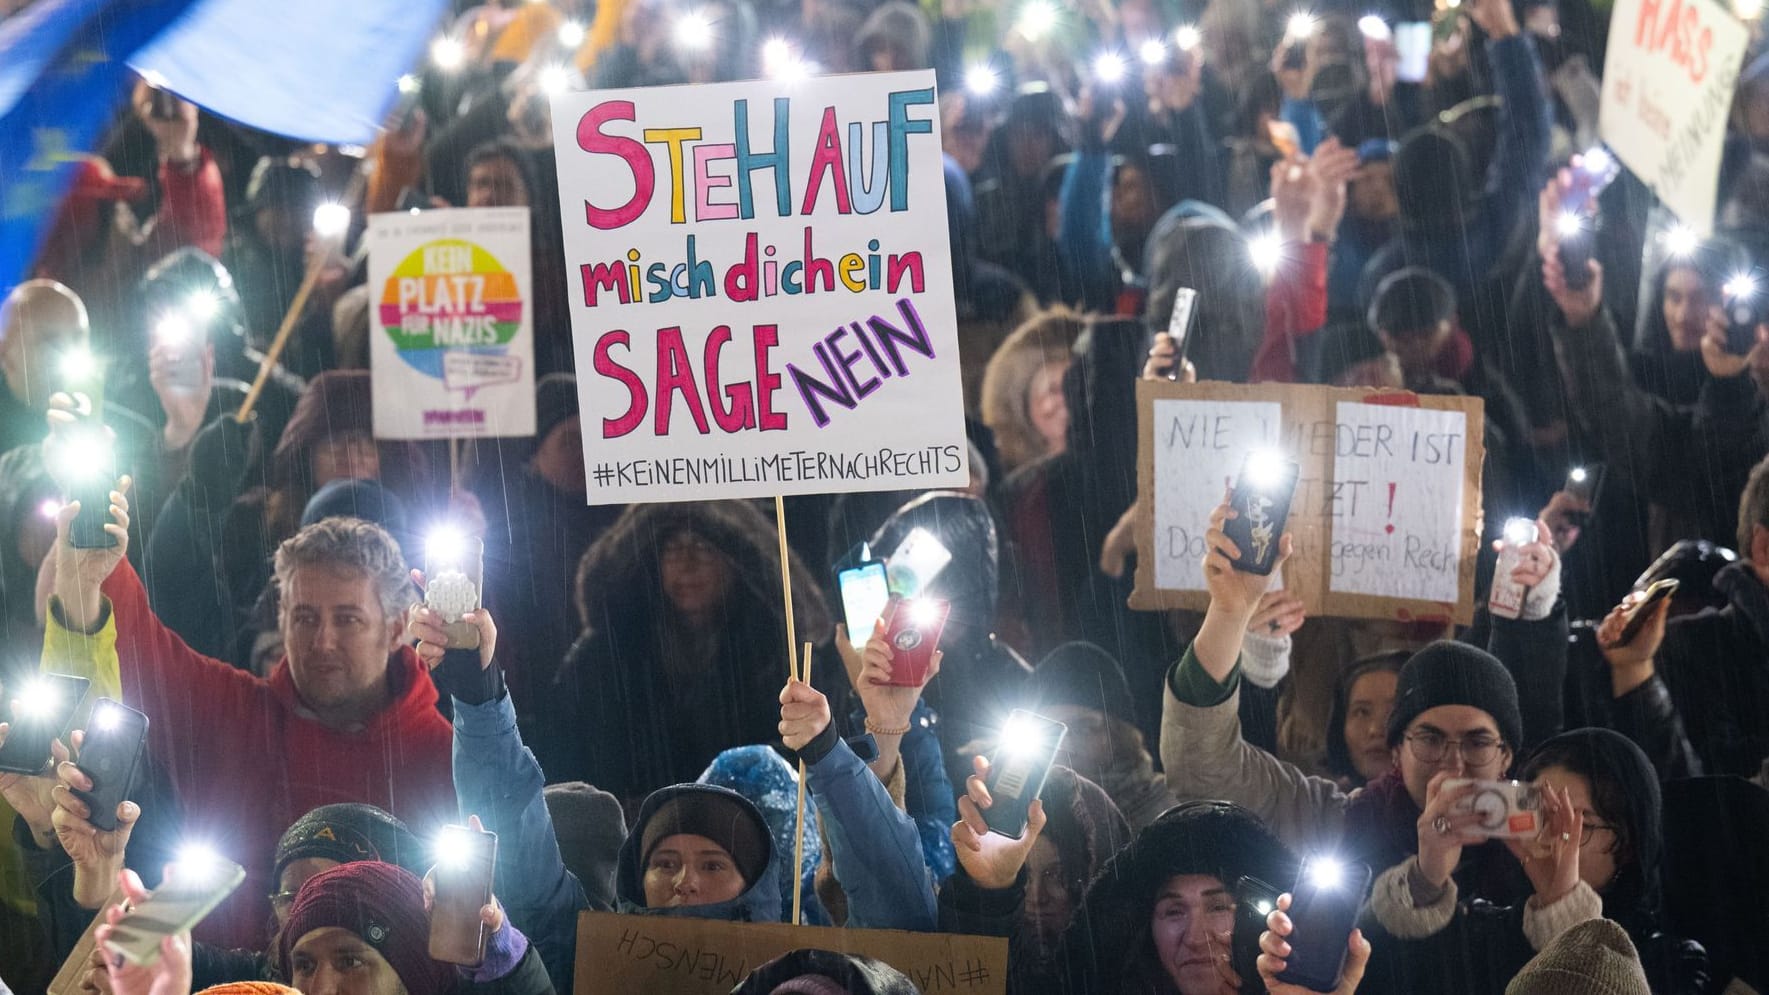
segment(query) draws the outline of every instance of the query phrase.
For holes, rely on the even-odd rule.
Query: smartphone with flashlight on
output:
[[[1562,196],[1558,248],[1567,288],[1584,291],[1593,280],[1589,263],[1595,258],[1596,231],[1600,224],[1593,207],[1594,200],[1620,175],[1619,161],[1601,145],[1596,145],[1582,153],[1570,171],[1571,179]]]
[[[878,620],[883,614],[890,599],[886,565],[881,560],[867,559],[838,571],[837,576],[839,593],[842,603],[848,638],[861,647],[869,639]]]
[[[1362,912],[1373,874],[1368,865],[1317,855],[1305,860],[1291,894],[1291,904],[1287,914],[1293,925],[1287,941],[1291,948],[1284,971],[1277,975],[1278,980],[1323,993],[1337,989],[1349,951],[1349,938]]]
[[[1617,639],[1616,646],[1625,646],[1630,644],[1638,635],[1656,610],[1659,603],[1673,596],[1680,586],[1680,580],[1673,578],[1664,578],[1654,582],[1646,588],[1645,596],[1628,614],[1622,630]]]
[[[1601,494],[1607,466],[1599,461],[1569,468],[1562,488],[1569,494],[1583,501],[1594,510]],[[1573,524],[1583,527],[1588,523],[1591,512],[1576,511],[1567,513]]]
[[[1279,547],[1299,475],[1299,464],[1272,450],[1255,450],[1247,455],[1230,494],[1230,506],[1238,514],[1223,524],[1224,534],[1238,546],[1240,557],[1232,562],[1236,570],[1261,575],[1269,575],[1278,557]]]
[[[1181,287],[1176,292],[1167,331],[1175,346],[1176,352],[1165,377],[1170,381],[1178,381],[1182,377],[1191,342],[1191,334],[1195,321],[1198,292],[1193,288]]]
[[[1735,274],[1725,281],[1722,288],[1727,326],[1727,351],[1735,355],[1747,355],[1755,345],[1757,325],[1765,320],[1758,301],[1758,282],[1754,271]]]
[[[64,460],[68,475],[74,479],[67,498],[79,502],[79,509],[70,525],[68,542],[76,549],[114,548],[119,540],[104,528],[110,521],[110,494],[118,480],[113,441],[103,425],[92,415],[81,416],[76,425],[66,431],[63,440],[64,450],[55,457]]]
[[[1512,573],[1522,563],[1522,548],[1537,542],[1540,537],[1538,526],[1534,520],[1523,517],[1515,517],[1506,521],[1503,527],[1500,551],[1493,575],[1489,597],[1489,611],[1498,618],[1515,619],[1520,616],[1528,589],[1513,579]]]
[[[917,526],[908,533],[886,560],[887,577],[890,593],[904,597],[915,597],[921,595],[952,560],[952,554],[934,534],[925,528]]]
[[[448,648],[478,648],[480,639],[479,629],[462,617],[480,607],[483,581],[483,540],[452,526],[444,525],[432,531],[425,541],[425,606],[443,617]]]
[[[429,954],[435,960],[467,966],[477,965],[484,960],[486,933],[480,910],[491,901],[498,842],[496,834],[460,826],[444,826],[435,846],[434,895],[429,938]]]
[[[1015,839],[1022,838],[1028,825],[1030,803],[1039,797],[1067,730],[1064,724],[1023,709],[1015,709],[1000,731],[998,748],[992,759],[985,785],[992,800],[992,806],[981,813],[990,831]]]
[[[1429,58],[1433,41],[1431,24],[1427,22],[1402,22],[1395,25],[1393,32],[1393,40],[1397,53],[1396,79],[1400,82],[1415,84],[1423,83],[1429,72]]]
[[[921,597],[907,599],[893,596],[884,610],[887,629],[885,637],[893,652],[890,686],[917,687],[925,684],[946,623],[950,613],[950,603],[944,599]]]
[[[94,703],[76,764],[92,783],[92,790],[72,793],[89,808],[88,822],[101,831],[112,831],[117,828],[116,811],[119,804],[128,798],[132,782],[142,754],[148,727],[148,718],[141,712],[108,698],[100,698]]]
[[[5,743],[0,745],[0,770],[31,775],[41,775],[52,761],[52,743],[65,733],[91,682],[86,678],[52,673],[25,675],[15,682],[17,686],[0,689],[5,699],[0,705],[0,714],[10,726]]]
[[[142,902],[126,911],[103,944],[108,952],[136,965],[152,965],[160,955],[161,942],[165,937],[188,931],[200,922],[245,880],[245,870],[239,864],[219,858],[212,858],[199,868],[185,863],[175,864],[166,881]]]

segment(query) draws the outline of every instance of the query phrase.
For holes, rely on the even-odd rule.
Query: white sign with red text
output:
[[[1704,234],[1713,229],[1721,152],[1735,87],[1749,41],[1749,31],[1715,0],[1615,0],[1603,76],[1599,130],[1601,138],[1640,179],[1689,227]]]
[[[968,470],[936,95],[931,71],[571,93],[554,97],[552,108],[590,504],[633,503],[966,485]]]

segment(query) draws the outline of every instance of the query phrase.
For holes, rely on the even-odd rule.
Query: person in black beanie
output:
[[[1053,649],[1035,668],[1030,697],[1034,711],[1068,726],[1059,762],[1102,787],[1135,831],[1144,828],[1176,803],[1163,775],[1156,772],[1141,730],[1135,724],[1135,707],[1120,665],[1104,650],[1090,643],[1072,642]]]

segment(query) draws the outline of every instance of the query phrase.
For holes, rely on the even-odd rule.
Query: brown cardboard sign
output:
[[[1132,607],[1145,610],[1203,609],[1208,603],[1201,567],[1208,517],[1233,483],[1249,450],[1273,447],[1301,466],[1288,524],[1296,549],[1282,572],[1282,584],[1301,598],[1312,616],[1471,622],[1475,564],[1480,536],[1484,403],[1478,398],[1284,384],[1175,383],[1141,380],[1138,388],[1139,444],[1138,561]]]
[[[896,967],[928,995],[1006,995],[1007,942],[1004,938],[878,930],[837,929],[774,923],[744,923],[686,918],[582,912],[579,919],[574,995],[726,995],[754,969],[792,950],[817,949],[870,956]]]

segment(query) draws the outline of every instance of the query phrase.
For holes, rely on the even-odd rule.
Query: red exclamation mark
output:
[[[1396,493],[1396,483],[1392,482],[1387,484],[1388,489],[1387,512],[1390,519],[1392,519],[1394,502]],[[1386,526],[1386,533],[1391,534],[1396,530],[1391,520]]]

